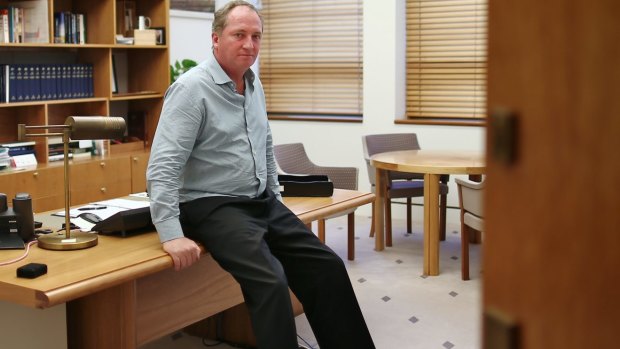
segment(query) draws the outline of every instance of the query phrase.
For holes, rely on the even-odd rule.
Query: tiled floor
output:
[[[448,236],[446,241],[441,243],[440,260],[441,275],[434,277],[422,277],[422,222],[414,222],[414,234],[405,235],[405,221],[394,221],[394,245],[382,252],[374,252],[374,239],[368,237],[370,218],[356,215],[356,261],[346,261],[346,218],[338,218],[327,221],[327,242],[345,261],[361,307],[377,348],[384,349],[418,348],[425,349],[473,349],[480,348],[480,306],[480,268],[479,263],[480,245],[470,245],[470,264],[472,280],[463,282],[460,277],[460,237],[457,224],[448,222]],[[205,348],[201,339],[179,333],[146,345],[142,349],[190,349]],[[297,317],[298,334],[314,348],[318,348],[311,330],[304,316]],[[213,347],[220,349],[233,347],[224,344]]]

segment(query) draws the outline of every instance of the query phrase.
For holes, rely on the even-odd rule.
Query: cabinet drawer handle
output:
[[[103,187],[100,189],[101,193],[106,193],[107,190],[106,187]]]
[[[101,162],[100,165],[101,167],[105,167],[106,165],[106,163],[105,162]]]
[[[133,157],[133,161],[136,162],[138,162],[139,158],[137,157]]]
[[[33,172],[33,177],[37,178],[39,174],[38,172]]]

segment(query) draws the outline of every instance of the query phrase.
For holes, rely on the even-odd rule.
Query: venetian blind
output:
[[[485,117],[486,84],[487,0],[407,0],[407,114],[408,118],[458,118],[462,119],[481,118]]]
[[[264,30],[260,58],[260,76],[266,95],[268,113],[273,114],[312,115],[322,114],[360,116],[362,113],[362,0],[263,0],[261,13],[264,17]]]

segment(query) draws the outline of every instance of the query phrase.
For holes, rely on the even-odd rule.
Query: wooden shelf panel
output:
[[[122,93],[114,94],[110,99],[111,102],[115,101],[130,100],[150,99],[155,98],[162,98],[163,94],[152,91],[142,91],[144,92]]]
[[[56,100],[43,100],[31,102],[22,102],[4,103],[0,103],[0,108],[16,107],[31,106],[35,106],[55,104],[66,104],[79,103],[98,102],[102,102],[107,100],[107,98],[99,97],[95,97],[91,98],[68,99]]]
[[[99,49],[103,48],[116,49],[133,49],[131,48],[140,49],[168,49],[168,44],[158,45],[137,45],[115,44],[64,44],[52,43],[48,44],[36,43],[0,43],[0,48],[13,49],[17,49],[21,48],[28,49],[65,49],[69,48],[74,49]]]

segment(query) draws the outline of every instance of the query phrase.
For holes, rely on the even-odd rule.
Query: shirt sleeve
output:
[[[151,216],[162,243],[171,240],[184,236],[179,219],[179,190],[182,184],[181,180],[186,162],[191,153],[202,122],[202,114],[191,88],[177,82],[170,87],[166,94],[156,133],[153,142],[147,170],[147,185],[151,206]]]

